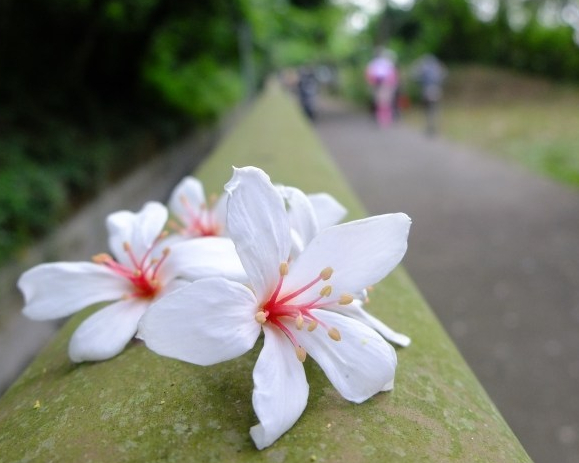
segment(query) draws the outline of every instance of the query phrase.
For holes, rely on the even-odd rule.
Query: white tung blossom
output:
[[[61,262],[41,264],[25,272],[18,281],[18,285],[25,298],[24,315],[35,320],[55,319],[67,316],[95,303],[106,302],[106,306],[86,319],[73,334],[69,346],[69,356],[74,362],[104,360],[119,354],[136,333],[138,321],[152,302],[183,284],[183,279],[191,281],[206,276],[225,276],[242,281],[245,276],[232,242],[226,238],[212,238],[173,243],[164,240],[163,228],[167,220],[168,210],[160,203],[148,202],[139,213],[120,211],[108,216],[109,245],[112,256],[108,254],[95,255],[92,262]]]
[[[209,201],[206,200],[204,189],[200,181],[190,176],[184,178],[173,190],[168,203],[169,210],[173,217],[170,223],[170,228],[185,238],[192,238],[212,236],[222,236],[226,234],[226,209],[227,195],[215,196],[210,196]]]
[[[210,365],[240,356],[252,348],[262,331],[266,336],[253,373],[254,382],[253,405],[260,423],[251,428],[250,433],[258,449],[266,448],[294,425],[306,407],[309,389],[302,363],[308,354],[314,359],[344,398],[359,404],[378,392],[392,388],[396,364],[396,352],[377,332],[366,324],[335,311],[336,307],[353,305],[354,295],[385,277],[401,260],[406,250],[410,221],[405,214],[387,214],[325,228],[304,244],[300,253],[291,258],[293,243],[290,223],[282,195],[270,182],[266,174],[257,168],[235,169],[233,179],[225,186],[229,196],[227,226],[249,280],[250,287],[222,278],[201,279],[162,298],[151,307],[139,324],[139,335],[152,350],[160,354],[200,365]]]
[[[280,186],[278,188],[285,202],[288,215],[292,245],[289,259],[295,259],[303,250],[308,243],[323,229],[338,223],[343,219],[347,212],[345,208],[328,193],[320,193],[307,195],[297,188]],[[364,288],[360,293],[354,295],[354,300],[351,304],[335,305],[329,309],[356,319],[376,330],[389,341],[405,347],[412,343],[409,337],[392,329],[375,317],[365,311],[363,307],[363,300],[367,299],[367,292]]]

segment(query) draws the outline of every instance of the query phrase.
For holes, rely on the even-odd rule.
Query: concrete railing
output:
[[[110,361],[73,365],[67,357],[67,344],[72,332],[89,313],[89,309],[72,318],[0,401],[0,462],[29,461],[155,462],[160,461],[189,462],[364,462],[398,461],[525,462],[531,461],[402,268],[396,270],[373,289],[367,309],[386,323],[412,337],[412,346],[398,350],[399,361],[394,391],[377,395],[359,406],[345,401],[332,387],[321,370],[309,359],[305,363],[310,389],[309,405],[294,427],[263,452],[256,450],[247,430],[257,422],[251,405],[252,371],[260,346],[240,358],[210,367],[199,367],[155,355],[138,341]],[[292,101],[276,87],[266,92],[194,175],[203,181],[208,192],[219,192],[231,174],[231,166],[256,165],[269,173],[273,181],[302,188],[305,192],[328,191],[348,207],[350,220],[364,216],[364,210]]]

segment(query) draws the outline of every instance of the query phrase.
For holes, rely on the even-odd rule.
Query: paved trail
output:
[[[371,214],[404,211],[413,218],[409,250],[404,262],[406,267],[498,407],[536,463],[579,463],[579,193],[529,173],[518,166],[441,138],[427,138],[422,133],[400,124],[386,130],[379,130],[365,114],[356,113],[338,105],[325,102],[315,127]]]

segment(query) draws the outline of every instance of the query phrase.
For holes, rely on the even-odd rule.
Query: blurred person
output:
[[[433,136],[437,131],[437,122],[439,106],[442,96],[442,86],[447,74],[446,68],[434,55],[428,54],[418,60],[413,69],[413,75],[415,80],[419,83],[421,91],[421,97],[426,119],[426,133]]]
[[[372,88],[373,94],[373,101],[376,121],[378,125],[385,128],[389,126],[393,119],[393,107],[396,90],[398,83],[398,73],[395,64],[395,57],[392,51],[385,49],[380,49],[366,67],[366,79]]]
[[[316,114],[316,98],[318,90],[318,82],[314,71],[309,67],[303,67],[299,69],[297,85],[297,92],[300,103],[304,112],[311,121],[315,120]]]

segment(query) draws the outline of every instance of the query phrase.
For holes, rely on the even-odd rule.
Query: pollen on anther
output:
[[[288,274],[289,270],[289,266],[287,262],[282,262],[279,267],[279,271],[281,276],[285,276]]]
[[[354,299],[352,295],[348,294],[343,294],[340,296],[339,303],[341,305],[347,305],[353,302]]]
[[[297,347],[296,348],[296,354],[299,360],[299,361],[303,363],[305,360],[307,355],[306,351],[303,347],[299,346]]]
[[[131,246],[128,242],[124,242],[123,245],[123,247],[124,251],[129,252],[131,251]]]
[[[331,277],[333,273],[333,269],[330,267],[326,267],[320,272],[320,276],[322,280],[326,281],[331,278]]]
[[[335,341],[340,341],[341,339],[341,335],[339,331],[335,328],[331,328],[328,332],[329,337]]]
[[[92,257],[92,261],[95,263],[100,264],[107,262],[111,260],[111,258],[108,254],[104,253],[99,253],[101,254],[97,254]]]
[[[302,315],[300,313],[296,318],[296,327],[299,331],[300,330],[303,328],[304,323],[304,319]]]
[[[331,285],[327,285],[322,288],[319,294],[324,297],[328,297],[331,295],[332,289]]]
[[[314,320],[313,320],[309,323],[308,327],[308,331],[310,332],[314,331],[317,327],[318,326],[318,322]]]
[[[256,312],[255,319],[258,323],[263,324],[266,322],[267,318],[266,314],[262,311]]]

